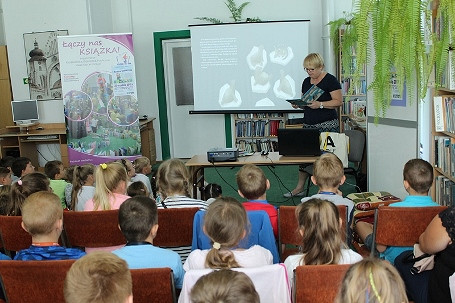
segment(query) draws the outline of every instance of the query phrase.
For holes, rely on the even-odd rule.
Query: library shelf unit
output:
[[[277,138],[277,132],[278,128],[284,128],[286,123],[287,115],[282,113],[253,113],[249,114],[237,114],[233,115],[234,129],[234,139],[235,147],[239,148],[239,150],[247,152],[257,152],[266,151],[271,152],[278,151]]]
[[[367,89],[366,66],[365,64],[360,75],[359,82],[355,83],[354,78],[354,72],[356,68],[356,57],[355,55],[356,51],[354,47],[352,50],[352,59],[348,66],[343,66],[343,54],[340,46],[338,54],[337,76],[341,84],[343,103],[340,109],[340,131],[344,133],[344,129],[352,129],[352,124],[359,128],[366,129],[366,98]],[[339,29],[339,40],[342,44],[344,29]]]
[[[433,100],[432,131],[432,137],[434,141],[432,148],[432,160],[434,172],[434,183],[431,192],[433,200],[442,205],[452,206],[455,202],[455,90],[440,88],[434,94]]]

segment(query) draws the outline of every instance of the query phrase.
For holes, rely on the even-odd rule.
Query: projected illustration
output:
[[[254,46],[249,53],[246,58],[250,70],[256,70],[259,66],[259,68],[264,69],[267,64],[267,56],[266,51],[262,45],[260,46]]]
[[[267,93],[271,86],[270,83],[271,75],[261,69],[261,68],[257,67],[254,72],[254,74],[251,78],[251,86],[252,92],[256,93],[260,93],[264,94]]]
[[[241,97],[239,92],[235,89],[235,82],[236,81],[232,80],[228,83],[224,84],[221,88],[219,92],[219,103],[221,107],[239,107],[242,103]]]
[[[291,47],[286,47],[283,46],[279,47],[275,47],[275,50],[270,53],[269,55],[271,63],[279,64],[280,65],[284,66],[288,64],[294,57],[294,55]]]
[[[284,71],[280,71],[281,75],[280,79],[275,82],[273,89],[274,93],[277,98],[283,99],[287,99],[294,98],[296,93],[295,88],[295,82],[290,75],[286,74]]]
[[[260,100],[255,103],[255,107],[263,107],[261,106],[267,107],[271,107],[275,106],[275,103],[273,102],[268,98],[265,98]]]

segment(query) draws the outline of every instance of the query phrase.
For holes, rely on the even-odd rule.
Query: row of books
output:
[[[366,100],[354,99],[348,99],[343,102],[342,109],[342,113],[344,114],[351,115],[356,118],[360,120],[362,120],[366,118]]]
[[[236,133],[236,137],[258,137],[277,136],[278,128],[284,128],[285,124],[283,120],[254,120],[256,121],[249,120],[244,121],[236,121],[235,124]]]
[[[342,93],[344,95],[365,95],[367,91],[367,84],[365,79],[361,80],[357,82],[354,82],[352,78],[345,78],[345,79],[341,81]]]
[[[237,114],[237,118],[240,119],[256,119],[275,118],[283,118],[285,114],[281,113],[243,113],[241,114]]]
[[[434,136],[434,148],[435,158],[434,156],[435,161],[434,166],[442,170],[447,176],[455,177],[455,138],[447,136]]]
[[[353,55],[352,56],[348,73],[345,69],[343,65],[342,71],[342,75],[348,74],[352,74],[356,71],[357,65],[357,60],[355,52],[351,54]],[[360,72],[363,75],[365,75],[366,71],[366,65],[363,65],[363,66]],[[355,49],[354,47],[353,49]]]
[[[435,201],[442,205],[449,206],[455,206],[455,183],[448,178],[441,175],[440,175],[436,177],[435,182]]]
[[[248,152],[246,153],[257,152],[263,152],[261,151],[273,152],[278,151],[278,142],[274,140],[266,139],[257,139],[255,140],[240,140],[236,142],[236,147],[241,151]]]
[[[448,53],[448,59],[445,71],[442,75],[440,80],[441,86],[450,90],[455,90],[455,76],[453,66],[454,61],[453,63],[454,57],[453,59],[454,54],[454,50],[449,50]]]
[[[455,108],[455,95],[442,95],[440,96],[434,96],[433,101],[434,110],[434,114],[435,132],[448,132],[455,133],[455,114],[454,116]]]

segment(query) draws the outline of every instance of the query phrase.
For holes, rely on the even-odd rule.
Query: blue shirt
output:
[[[411,195],[406,197],[403,201],[390,204],[389,207],[427,207],[438,206],[440,205],[433,201],[430,196],[413,196]],[[414,247],[390,246],[389,245],[384,252],[380,253],[380,257],[388,261],[393,264],[396,257],[405,251],[412,250]]]
[[[180,256],[174,251],[146,244],[142,244],[138,245],[128,245],[113,251],[113,253],[127,262],[130,269],[153,268],[159,268],[168,267],[172,269],[174,276],[175,286],[180,289],[182,288],[184,272]]]
[[[18,252],[14,258],[14,260],[39,260],[37,261],[46,260],[57,260],[78,259],[85,255],[86,253],[79,249],[75,248],[67,248],[59,246],[36,246],[32,245],[27,249],[25,249]]]

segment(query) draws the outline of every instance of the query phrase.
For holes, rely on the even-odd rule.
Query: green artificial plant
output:
[[[420,99],[425,96],[431,71],[435,65],[436,86],[441,85],[440,81],[446,70],[448,51],[451,47],[449,37],[455,37],[455,0],[442,0],[430,2],[430,0],[354,0],[354,11],[349,15],[329,23],[332,37],[335,41],[334,45],[339,45],[337,38],[339,29],[343,30],[342,42],[343,66],[349,66],[354,57],[356,62],[355,71],[350,71],[353,75],[353,80],[358,81],[364,64],[373,64],[374,68],[373,78],[368,88],[374,92],[374,104],[376,121],[379,116],[384,116],[391,103],[391,79],[393,75],[399,83],[405,83],[409,101]],[[435,33],[434,23],[439,26]],[[433,17],[436,17],[437,22],[433,22]],[[436,16],[432,16],[432,12],[436,12]]]
[[[251,18],[242,19],[242,15],[243,9],[251,2],[246,2],[242,3],[238,7],[234,0],[226,0],[228,1],[224,2],[231,14],[230,18],[235,22],[258,22],[262,21],[257,17]],[[217,24],[222,23],[224,23],[219,19],[211,17],[197,17],[195,19]]]

